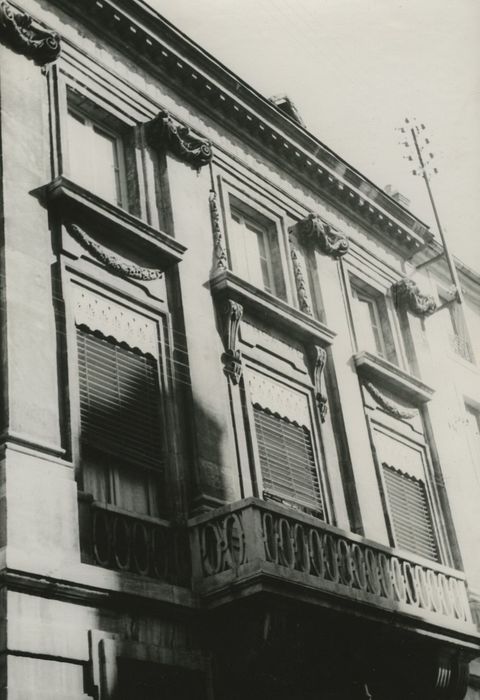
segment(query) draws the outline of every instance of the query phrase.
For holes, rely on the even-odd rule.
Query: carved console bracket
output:
[[[210,162],[212,158],[212,147],[210,142],[206,139],[194,134],[189,127],[183,126],[175,121],[166,111],[160,111],[146,126],[147,137],[151,146],[156,150],[168,150],[182,160],[198,169]]]
[[[313,381],[315,389],[315,396],[320,415],[321,422],[324,424],[328,410],[328,399],[322,392],[322,377],[325,367],[327,358],[327,354],[324,348],[314,345],[309,347],[309,354],[311,359],[312,367]]]
[[[37,64],[42,66],[56,59],[60,51],[60,39],[56,33],[40,28],[28,14],[15,10],[8,2],[2,1],[0,5],[0,40],[13,50],[31,59]]]
[[[238,347],[238,339],[240,324],[243,317],[243,307],[240,303],[227,299],[224,310],[224,333],[225,351],[222,356],[222,360],[224,364],[224,369],[225,373],[230,379],[234,385],[238,384],[241,378],[243,369],[242,364],[242,356],[241,351]]]
[[[72,223],[66,225],[67,230],[92,256],[103,264],[113,273],[125,278],[131,278],[144,281],[152,281],[160,278],[163,274],[162,270],[142,267],[133,263],[124,261],[91,238],[85,231],[77,225]]]
[[[212,189],[209,196],[209,201],[211,218],[214,243],[215,262],[214,263],[214,271],[220,271],[228,269],[228,261],[224,238],[223,235],[220,222],[220,215],[218,210],[217,197],[216,192]]]
[[[432,296],[421,293],[416,282],[406,276],[392,285],[392,291],[394,303],[397,309],[409,311],[416,316],[423,317],[433,314],[437,309],[437,304],[435,300]]]
[[[394,402],[389,399],[376,388],[374,384],[368,381],[364,381],[363,384],[365,388],[372,397],[379,405],[384,410],[390,415],[399,419],[409,420],[418,414],[418,410],[414,409],[408,410],[401,408]]]
[[[317,246],[321,252],[335,259],[341,258],[348,252],[349,246],[349,242],[346,236],[335,231],[317,215],[309,214],[306,218],[296,223],[293,229],[303,244],[307,246]]]

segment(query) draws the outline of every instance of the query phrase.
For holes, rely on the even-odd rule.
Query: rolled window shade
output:
[[[79,376],[81,441],[103,451],[117,456],[128,462],[157,469],[162,463],[161,421],[159,401],[160,397],[157,361],[149,355],[107,339],[83,327],[77,327],[78,366]]]
[[[323,518],[324,514],[323,502],[310,433],[308,429],[264,409],[258,405],[254,405],[254,417],[257,440],[257,444],[265,496],[275,498],[308,510]]]
[[[384,462],[383,467],[384,477],[396,544],[400,547],[432,560],[439,561],[439,554],[430,507],[424,482],[400,471]]]

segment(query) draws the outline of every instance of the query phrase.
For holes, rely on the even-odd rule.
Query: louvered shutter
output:
[[[439,554],[425,484],[420,480],[384,463],[383,468],[384,477],[396,543],[400,547],[435,561],[439,561]]]
[[[147,467],[158,467],[161,462],[162,448],[159,403],[159,387],[157,363],[153,357],[107,339],[82,327],[77,327],[77,340],[79,367],[81,430],[81,441],[99,450],[120,457],[125,461]]]
[[[254,405],[254,416],[258,450],[265,497],[272,497],[307,509],[320,517],[324,515],[323,503],[309,429],[264,409],[258,405]]]

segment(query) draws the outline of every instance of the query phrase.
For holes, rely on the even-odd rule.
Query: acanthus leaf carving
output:
[[[228,269],[228,259],[223,235],[220,222],[220,215],[218,210],[217,197],[216,192],[212,189],[209,196],[209,201],[211,217],[214,242],[214,249],[216,261],[215,266],[215,270],[224,270]]]
[[[55,60],[58,56],[61,48],[59,36],[54,32],[46,30],[35,24],[33,18],[27,14],[16,10],[6,1],[1,1],[0,6],[0,39],[13,50],[33,60],[39,65],[44,65]]]
[[[238,341],[240,325],[243,317],[243,306],[239,303],[232,300],[227,300],[224,311],[224,333],[225,351],[222,356],[222,360],[224,364],[224,369],[226,374],[231,380],[234,385],[237,385],[240,381],[243,369],[242,364],[242,354],[238,345]]]
[[[309,353],[312,366],[312,372],[316,402],[319,410],[321,422],[325,422],[328,409],[328,400],[322,389],[322,377],[325,369],[327,358],[327,354],[325,349],[316,345],[314,345],[309,348]]]
[[[372,397],[386,413],[398,419],[409,420],[415,417],[418,413],[417,409],[404,409],[399,407],[396,403],[389,399],[379,390],[375,386],[372,382],[366,381],[363,384],[365,388]]]
[[[343,257],[349,251],[349,243],[348,239],[345,235],[335,231],[317,215],[313,214],[309,214],[306,218],[298,222],[294,227],[295,231],[304,245],[317,246],[321,252],[335,259]]]
[[[437,304],[433,296],[421,293],[416,282],[410,278],[405,277],[391,285],[394,303],[396,308],[402,310],[407,310],[416,316],[423,317],[433,314],[437,309]]]
[[[161,110],[147,125],[147,135],[150,145],[156,150],[162,150],[167,149],[172,153],[185,162],[197,168],[199,168],[209,163],[212,158],[212,148],[211,144],[208,140],[193,133],[189,127],[176,123],[168,112]]]
[[[162,270],[153,268],[146,268],[130,262],[126,262],[98,243],[81,228],[77,225],[71,223],[66,226],[68,232],[95,258],[102,263],[115,274],[125,278],[131,278],[146,281],[152,281],[161,278],[163,274]]]

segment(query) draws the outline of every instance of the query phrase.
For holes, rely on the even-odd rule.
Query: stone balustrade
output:
[[[191,520],[194,579],[199,593],[213,600],[231,594],[232,586],[239,584],[245,588],[247,580],[282,581],[311,596],[313,591],[316,598],[339,597],[414,616],[440,625],[473,630],[464,574],[436,563],[377,544],[351,533],[344,532],[300,512],[289,511],[274,504],[254,499],[247,499]]]

